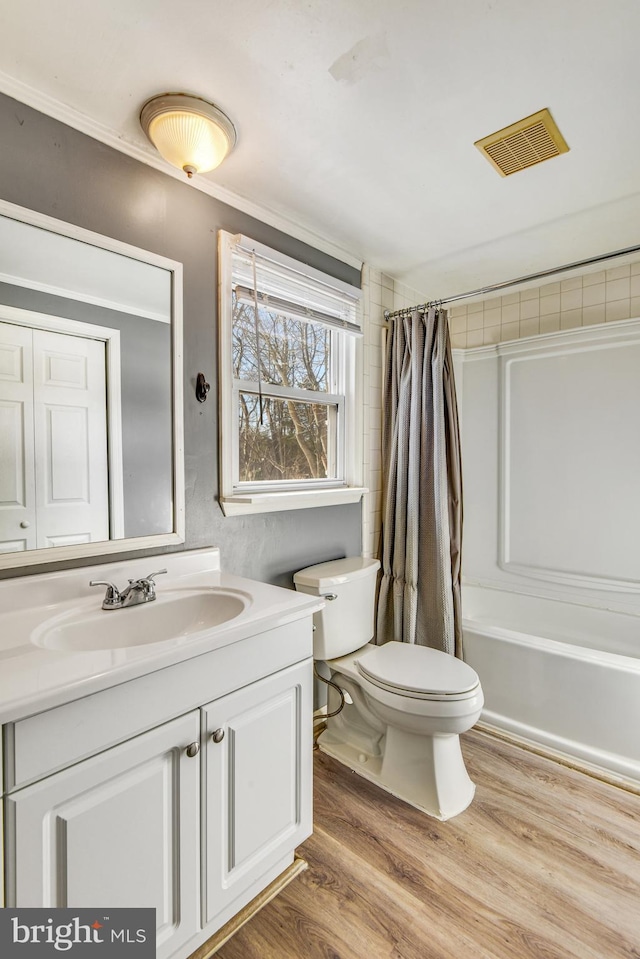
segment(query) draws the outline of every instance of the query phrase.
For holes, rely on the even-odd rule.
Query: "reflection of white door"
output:
[[[21,551],[36,547],[34,441],[32,330],[0,323],[0,550],[4,552]]]
[[[0,416],[4,417],[0,430],[0,550],[4,551],[92,542],[109,538],[105,362],[105,346],[103,341],[0,323]]]

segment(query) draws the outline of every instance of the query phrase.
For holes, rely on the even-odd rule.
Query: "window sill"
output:
[[[267,493],[249,493],[220,498],[220,505],[225,516],[230,516],[320,507],[347,504],[359,502],[368,489],[363,487],[345,487],[335,489],[307,490]]]

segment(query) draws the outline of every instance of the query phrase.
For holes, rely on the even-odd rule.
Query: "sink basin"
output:
[[[94,651],[143,646],[148,644],[189,639],[235,619],[250,604],[250,596],[239,591],[211,587],[194,589],[170,589],[158,594],[156,601],[118,610],[104,610],[93,600],[90,608],[86,600],[72,609],[51,618],[36,628],[30,637],[34,644],[43,648],[70,651]]]

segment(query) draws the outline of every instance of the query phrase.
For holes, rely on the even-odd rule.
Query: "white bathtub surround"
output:
[[[465,658],[481,678],[486,701],[482,721],[513,735],[640,787],[640,614],[608,610],[502,589],[465,584],[463,588],[463,618]]]
[[[640,555],[640,513],[637,502],[640,455],[637,424],[640,401],[640,320],[629,320],[527,338],[457,354],[462,374],[462,437],[465,501],[463,612],[465,655],[479,674],[487,698],[483,720],[507,732],[629,780],[640,782]]]
[[[640,474],[640,446],[637,441],[637,424],[640,402],[640,320],[629,320],[465,351],[462,357],[462,437],[465,501],[464,575],[467,580],[515,589],[535,586],[543,594],[603,606],[640,610],[640,512],[637,507],[637,478]]]

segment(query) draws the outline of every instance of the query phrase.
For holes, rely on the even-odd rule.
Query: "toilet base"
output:
[[[458,735],[418,735],[393,727],[387,727],[382,755],[373,755],[339,739],[328,727],[317,740],[320,750],[347,766],[353,771],[400,799],[441,821],[445,821],[461,813],[471,804],[476,788],[466,772]]]

